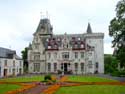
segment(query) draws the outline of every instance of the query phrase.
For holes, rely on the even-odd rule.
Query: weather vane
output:
[[[45,18],[49,18],[48,13],[48,11],[44,12],[42,11],[40,12],[41,18],[41,19]]]

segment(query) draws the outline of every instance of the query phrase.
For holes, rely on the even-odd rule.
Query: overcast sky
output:
[[[10,48],[16,50],[19,56],[20,55],[22,54],[20,53],[22,49],[29,45],[29,42],[32,42],[33,34],[35,32],[41,17],[41,11],[44,15],[47,10],[48,12],[48,16],[50,19],[51,23],[53,26],[53,30],[54,34],[63,34],[67,31],[67,34],[76,33],[85,33],[86,31],[88,22],[90,22],[92,29],[93,32],[101,32],[105,34],[104,43],[104,53],[112,54],[113,50],[111,47],[111,40],[113,39],[108,36],[108,26],[110,22],[110,21],[115,15],[115,10],[118,0],[0,0],[0,47]]]

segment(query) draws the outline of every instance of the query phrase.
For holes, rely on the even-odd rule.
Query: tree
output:
[[[105,73],[112,73],[116,71],[118,71],[118,63],[117,59],[113,56],[108,54],[105,54],[104,57],[104,61],[105,69]]]
[[[121,0],[117,3],[116,8],[116,17],[113,18],[110,23],[109,28],[109,34],[112,38],[113,36],[113,41],[112,42],[113,46],[111,46],[117,49],[115,49],[116,51],[116,56],[120,63],[121,67],[125,67],[125,0]]]
[[[28,68],[28,62],[27,57],[28,59],[27,55],[28,57],[28,48],[26,46],[25,49],[22,51],[21,51],[24,64],[24,71],[27,72]]]

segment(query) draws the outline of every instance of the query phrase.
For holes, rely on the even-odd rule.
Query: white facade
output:
[[[52,27],[50,23],[49,19],[41,19],[37,29],[35,33],[34,34],[34,38],[32,42],[33,43],[29,45],[28,57],[29,67],[29,73],[59,73],[57,72],[62,71],[65,73],[79,74],[98,73],[104,73],[104,53],[103,42],[104,34],[102,33],[92,33],[90,24],[88,24],[87,33],[79,34],[66,34],[66,33],[63,35],[54,35],[52,31]]]
[[[0,55],[0,78],[3,77],[14,76],[23,74],[23,60],[20,58],[15,54],[11,53],[12,57],[7,56],[9,57],[5,57],[5,55],[3,56]],[[7,54],[8,53],[8,49],[2,48],[0,52],[3,50],[7,50],[6,53]]]

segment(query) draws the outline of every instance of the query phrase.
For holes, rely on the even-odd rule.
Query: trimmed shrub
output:
[[[44,81],[51,80],[52,80],[52,78],[50,74],[44,76]]]

